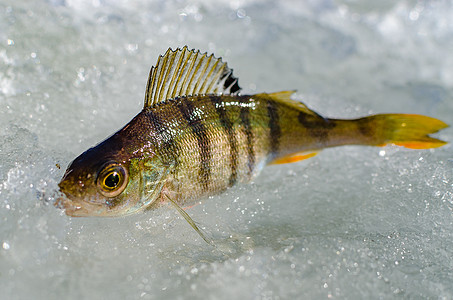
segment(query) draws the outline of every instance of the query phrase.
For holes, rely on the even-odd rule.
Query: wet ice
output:
[[[357,3],[348,1],[287,1],[283,3],[247,1],[195,2],[143,1],[53,1],[30,3],[3,1],[0,8],[0,87],[0,291],[9,299],[112,298],[120,299],[231,298],[386,298],[394,296],[451,298],[453,210],[451,144],[436,150],[417,151],[395,148],[346,147],[325,150],[316,157],[296,164],[268,167],[253,183],[204,200],[187,212],[217,239],[217,248],[208,246],[171,207],[123,218],[69,218],[52,205],[58,182],[67,164],[80,153],[116,131],[140,111],[149,68],[167,48],[187,45],[222,56],[234,70],[245,92],[254,92],[298,89],[297,98],[327,117],[355,117],[378,112],[401,112],[426,114],[451,123],[453,77],[451,7],[447,2],[390,1]],[[438,136],[453,142],[452,129],[447,129]]]

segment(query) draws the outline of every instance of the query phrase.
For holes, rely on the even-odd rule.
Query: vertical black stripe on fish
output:
[[[248,170],[247,172],[248,176],[252,176],[255,165],[255,156],[253,140],[254,139],[251,125],[250,120],[250,106],[248,105],[252,100],[247,96],[245,96],[240,98],[241,107],[240,112],[240,117],[244,130],[246,137],[247,158],[247,162]]]
[[[363,136],[368,137],[373,137],[374,135],[375,128],[373,126],[369,126],[373,123],[371,122],[370,122],[370,118],[361,118],[356,120],[356,123],[358,127],[359,131]],[[371,119],[371,120],[375,120],[373,119],[375,118]]]
[[[237,180],[238,156],[239,156],[238,149],[237,139],[233,129],[233,124],[228,116],[224,106],[222,104],[220,97],[212,95],[209,97],[212,103],[216,110],[221,125],[224,131],[228,138],[230,150],[230,169],[229,187],[235,184]]]
[[[328,130],[336,126],[336,123],[332,120],[326,119],[318,115],[311,115],[304,112],[299,112],[298,119],[299,122],[303,127],[307,129],[308,134],[315,138],[318,138],[321,142],[325,142],[328,137]]]
[[[277,106],[276,102],[272,100],[268,100],[267,105],[267,109],[269,120],[269,139],[270,143],[269,156],[271,159],[275,157],[279,150],[281,133],[280,120]]]
[[[178,148],[174,140],[173,136],[171,136],[164,121],[162,119],[158,114],[151,110],[147,110],[146,115],[148,118],[155,134],[156,134],[157,144],[160,145],[159,150],[161,155],[169,160],[176,165],[180,164],[179,163],[178,158],[179,157],[178,152]]]
[[[202,186],[205,191],[208,191],[211,174],[210,164],[211,158],[211,146],[209,138],[207,135],[207,130],[204,124],[202,119],[197,115],[195,113],[193,104],[189,100],[185,100],[178,103],[178,108],[191,129],[197,140],[199,151],[200,164],[199,173],[199,182]]]

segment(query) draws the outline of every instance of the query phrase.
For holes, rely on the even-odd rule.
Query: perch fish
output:
[[[311,157],[324,148],[345,145],[381,146],[391,144],[416,149],[441,147],[447,142],[427,136],[449,126],[442,121],[426,116],[410,114],[379,114],[351,120],[324,118],[300,102],[290,99],[294,91],[241,95],[239,85],[230,68],[219,58],[193,50],[186,48],[168,50],[151,69],[147,85],[143,110],[121,129],[106,140],[82,153],[68,167],[59,185],[63,196],[57,200],[57,205],[64,208],[68,216],[115,216],[126,215],[157,207],[163,203],[172,203],[190,224],[201,234],[195,224],[181,207],[191,205],[199,198],[218,193],[238,183],[250,181],[265,165],[290,163]]]

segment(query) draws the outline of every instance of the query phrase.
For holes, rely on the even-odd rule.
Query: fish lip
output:
[[[54,204],[55,207],[59,208],[64,210],[66,215],[72,217],[82,217],[95,216],[100,214],[94,212],[99,212],[103,209],[102,205],[87,202],[79,199],[71,194],[65,193],[67,192],[62,192],[60,197],[57,198]]]
[[[82,205],[77,205],[77,201],[70,200],[64,197],[60,197],[58,198],[57,198],[54,205],[58,208],[59,208],[63,209],[68,216],[75,217],[81,216],[79,212],[81,212],[83,209]]]
[[[64,210],[66,215],[72,217],[83,217],[98,216],[103,214],[103,207],[101,204],[93,203],[88,201],[82,200],[78,194],[74,194],[70,191],[64,190],[64,182],[63,180],[59,183],[60,191],[60,196],[55,201],[54,206],[60,209]]]
[[[79,198],[72,199],[66,195],[56,199],[55,204],[54,202],[55,207],[59,208],[64,210],[66,215],[72,217],[104,217],[117,216],[118,214],[112,211],[109,211],[105,205],[101,204],[97,204],[78,199]]]

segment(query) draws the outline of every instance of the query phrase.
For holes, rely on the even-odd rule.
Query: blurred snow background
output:
[[[66,0],[30,1],[1,0],[0,6],[0,289],[3,299],[211,299],[430,298],[453,299],[453,157],[451,144],[436,150],[416,151],[397,148],[345,147],[326,150],[316,157],[296,164],[267,167],[253,184],[232,189],[221,195],[207,199],[187,212],[215,237],[217,248],[207,245],[171,207],[123,218],[101,219],[68,217],[52,206],[54,192],[67,164],[83,151],[102,140],[124,125],[141,110],[149,68],[167,48],[186,45],[222,56],[234,70],[245,93],[297,89],[296,98],[328,117],[355,117],[377,112],[401,112],[426,114],[453,124],[453,3],[449,1],[356,1],[352,0],[292,1],[257,0],[211,1],[80,1]],[[443,139],[453,142],[453,130],[449,128],[437,135]]]

